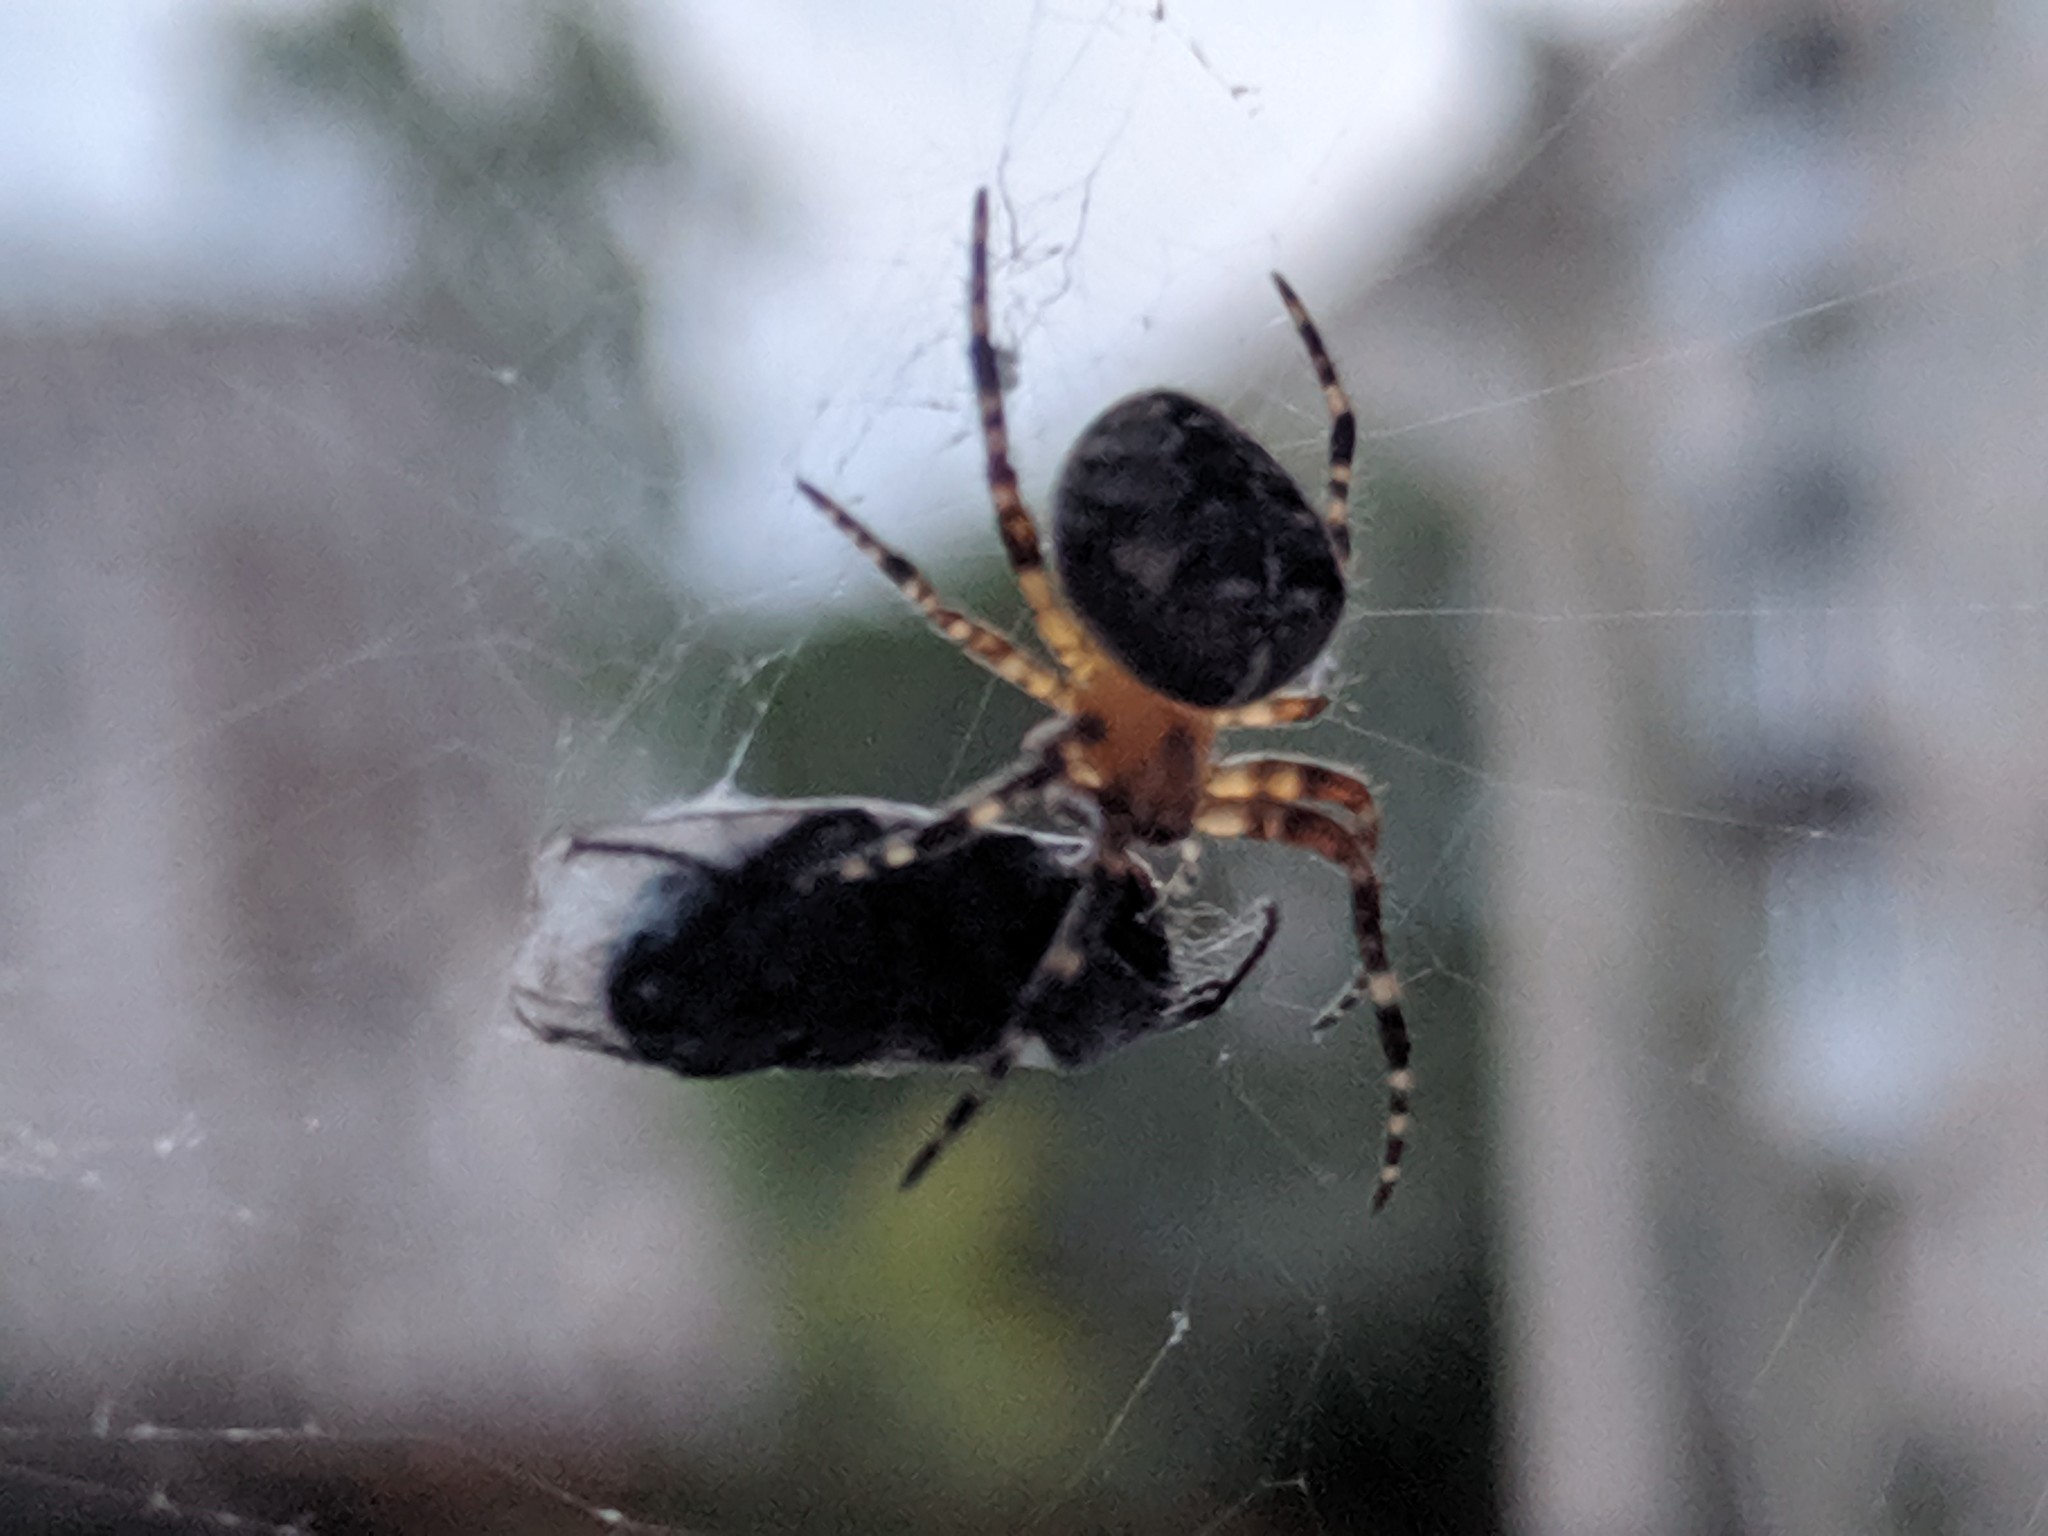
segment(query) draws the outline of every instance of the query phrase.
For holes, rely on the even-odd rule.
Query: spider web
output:
[[[252,15],[233,7],[127,46],[203,56],[185,78],[130,62],[109,88],[167,114],[178,90],[238,153],[235,202],[189,150],[176,239],[25,220],[1,425],[20,492],[0,615],[12,644],[0,930],[0,1512],[23,1528],[355,1529],[1673,1530],[2048,1529],[2035,1095],[2045,959],[2040,796],[2048,543],[2034,509],[2039,31],[2016,10],[1943,20],[1872,5],[1315,9],[1254,36],[1222,9],[1170,2],[950,16],[440,7],[313,10],[330,48],[284,54],[302,111],[243,112]],[[1369,1030],[1303,1038],[1349,967],[1341,878],[1273,849],[1210,849],[1194,899],[1225,910],[1270,893],[1285,914],[1276,952],[1223,1017],[1070,1080],[1012,1082],[914,1200],[890,1183],[955,1086],[927,1080],[674,1083],[531,1046],[502,1011],[527,862],[550,830],[710,787],[939,801],[1008,758],[1033,712],[922,632],[788,490],[798,472],[842,496],[967,606],[1018,630],[991,536],[959,334],[967,197],[984,180],[996,195],[996,328],[1015,371],[1010,425],[1034,504],[1082,421],[1123,391],[1168,379],[1214,398],[1315,485],[1326,421],[1263,274],[1281,266],[1315,309],[1365,419],[1357,594],[1331,663],[1335,717],[1273,744],[1360,766],[1386,793],[1388,910],[1423,1073],[1411,1183],[1368,1225],[1380,1098]],[[385,184],[361,146],[400,143],[497,222],[437,224]],[[9,200],[143,220],[136,186],[80,184],[76,167]],[[529,109],[536,79],[560,94],[617,162],[586,166]],[[413,61],[394,117],[337,131],[394,59]]]

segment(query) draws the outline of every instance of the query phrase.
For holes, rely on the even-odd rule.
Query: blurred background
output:
[[[1212,0],[656,4],[643,0],[13,0],[0,15],[0,1530],[1765,1533],[2048,1532],[2048,484],[2039,423],[2048,413],[2048,24],[2031,4],[1878,0],[1292,0],[1257,11]],[[1125,390],[1169,381],[1221,403],[1314,484],[1326,414],[1265,275],[1282,268],[1314,309],[1365,422],[1353,603],[1333,657],[1333,715],[1269,744],[1359,766],[1383,792],[1391,940],[1418,1043],[1419,1117],[1400,1199],[1367,1222],[1383,1105],[1370,1031],[1306,1032],[1351,965],[1342,876],[1282,849],[1212,849],[1202,899],[1282,902],[1277,951],[1222,1017],[1066,1080],[1017,1080],[912,1198],[894,1178],[957,1086],[945,1079],[686,1082],[534,1043],[505,1008],[531,858],[549,832],[709,788],[937,801],[1009,759],[1034,712],[942,645],[791,491],[799,473],[838,493],[972,608],[1017,623],[983,488],[963,353],[967,212],[992,187],[995,313],[1025,489],[1039,504],[1080,424]]]

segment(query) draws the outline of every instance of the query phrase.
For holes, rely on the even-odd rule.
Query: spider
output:
[[[1220,731],[1305,723],[1328,709],[1325,695],[1280,691],[1320,655],[1341,618],[1350,545],[1348,512],[1356,420],[1315,324],[1280,274],[1272,278],[1317,377],[1331,418],[1325,510],[1319,516],[1277,460],[1219,411],[1176,391],[1146,390],[1110,406],[1085,428],[1066,458],[1055,493],[1055,580],[1013,467],[989,314],[987,191],[973,201],[968,348],[991,499],[1002,544],[1050,665],[985,623],[946,605],[919,569],[823,490],[799,479],[797,489],[879,568],[938,632],[991,672],[1055,713],[1027,734],[1014,767],[963,795],[924,829],[899,832],[837,861],[827,876],[856,882],[929,856],[1037,798],[1092,827],[1091,859],[1111,874],[1129,868],[1141,850],[1181,843],[1195,835],[1272,841],[1308,850],[1348,873],[1359,963],[1352,980],[1314,1023],[1320,1033],[1365,999],[1376,1015],[1389,1092],[1383,1157],[1370,1208],[1383,1208],[1399,1179],[1413,1086],[1399,984],[1387,957],[1375,860],[1380,818],[1368,785],[1341,767],[1284,755],[1214,756]],[[903,1181],[911,1185],[964,1129],[1016,1062],[1021,1041],[1005,1037],[982,1064],[986,1081],[964,1092],[913,1162]],[[1092,885],[1084,885],[1038,965],[1044,977],[1071,978],[1089,959],[1079,943]]]

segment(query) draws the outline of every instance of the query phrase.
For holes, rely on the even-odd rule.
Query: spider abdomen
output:
[[[1346,587],[1330,533],[1287,472],[1262,446],[1213,408],[1175,391],[1153,391],[1132,396],[1106,409],[1084,430],[1067,457],[1056,491],[1054,534],[1056,567],[1067,599],[1098,641],[1133,677],[1173,699],[1200,708],[1219,708],[1263,698],[1300,674],[1325,647],[1341,616]]]

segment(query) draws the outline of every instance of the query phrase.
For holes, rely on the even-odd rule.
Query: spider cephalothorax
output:
[[[1370,789],[1350,771],[1284,756],[1213,757],[1220,731],[1303,723],[1328,708],[1322,695],[1278,692],[1319,656],[1342,615],[1355,418],[1315,326],[1288,284],[1273,279],[1318,377],[1331,417],[1327,495],[1319,515],[1271,455],[1219,411],[1174,391],[1142,392],[1112,406],[1087,426],[1068,457],[1056,495],[1057,587],[1012,466],[988,304],[986,192],[976,197],[971,258],[969,355],[999,536],[1052,664],[1034,658],[998,631],[945,605],[917,568],[823,491],[801,481],[798,488],[891,578],[934,627],[990,670],[1058,713],[1026,737],[1024,757],[1011,771],[969,793],[925,829],[891,836],[834,862],[836,878],[855,882],[906,865],[991,825],[1019,803],[1046,795],[1078,806],[1094,829],[1093,861],[1112,875],[1130,866],[1134,849],[1176,843],[1196,833],[1285,843],[1317,853],[1349,874],[1359,965],[1351,983],[1316,1022],[1324,1029],[1362,999],[1371,1002],[1387,1062],[1390,1102],[1375,1210],[1398,1180],[1413,1084],[1399,988],[1386,953],[1374,856],[1380,822]],[[1077,937],[1088,932],[1095,883],[1083,883],[1025,989],[1077,973],[1089,960]],[[970,1089],[911,1166],[914,1179],[967,1124],[983,1095]],[[1007,1074],[1019,1047],[1006,1038],[983,1063],[993,1079]]]

